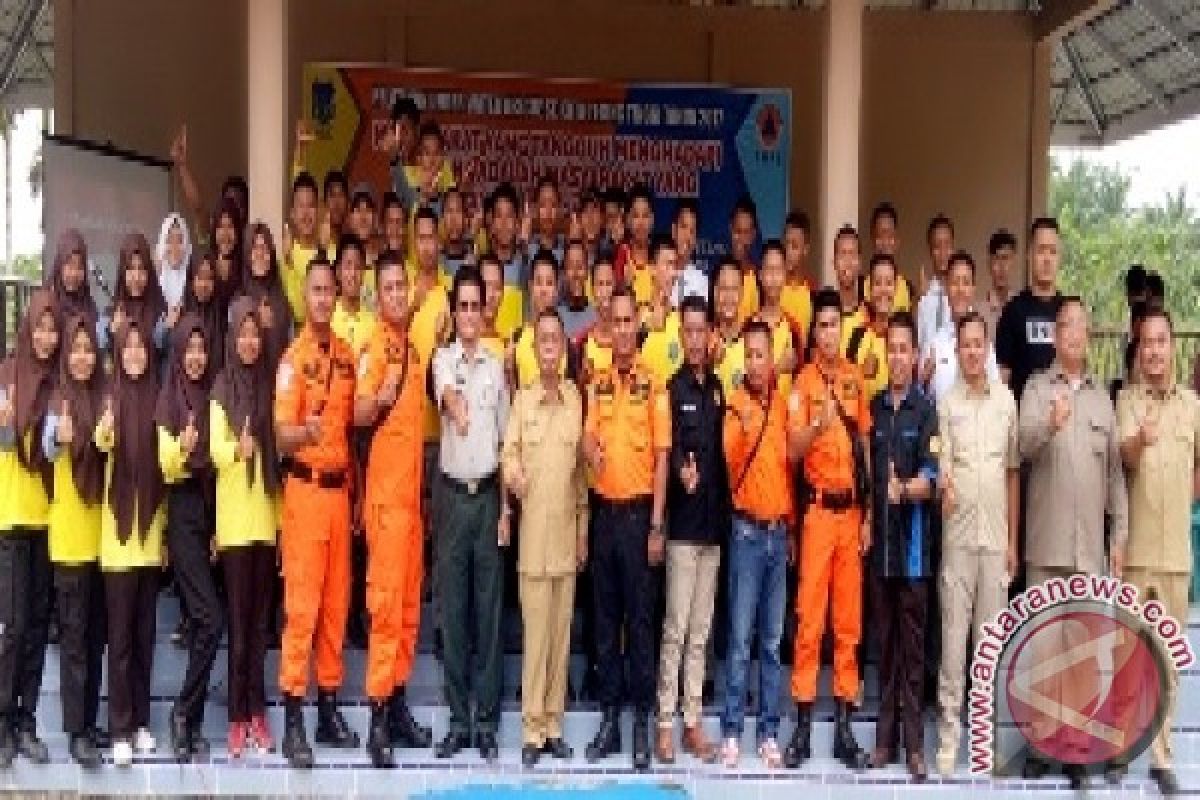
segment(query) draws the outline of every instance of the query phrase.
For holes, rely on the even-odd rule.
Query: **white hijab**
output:
[[[165,217],[161,226],[154,254],[159,271],[159,281],[168,306],[180,306],[186,284],[187,268],[192,256],[192,246],[187,224],[183,216],[175,211]],[[172,228],[177,225],[183,239],[182,260],[179,264],[167,263],[167,237]]]

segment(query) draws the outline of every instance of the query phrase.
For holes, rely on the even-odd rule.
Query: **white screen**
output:
[[[171,175],[166,165],[122,156],[113,150],[57,137],[45,137],[43,147],[45,176],[44,223],[45,240],[44,271],[51,269],[59,233],[68,228],[78,228],[88,246],[90,278],[94,297],[100,309],[108,308],[121,237],[130,232],[141,232],[146,236],[152,250],[162,221],[171,208]]]

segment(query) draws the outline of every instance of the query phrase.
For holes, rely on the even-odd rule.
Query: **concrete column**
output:
[[[862,105],[863,39],[864,11],[863,0],[829,0],[826,7],[825,65],[820,176],[820,261],[822,282],[833,284],[832,258],[833,242],[837,229],[847,223],[859,225],[859,172]]]
[[[247,159],[251,217],[266,221],[279,241],[285,216],[285,188],[287,184],[287,165],[290,161],[288,127],[286,115],[287,47],[288,33],[286,0],[254,0],[247,3]]]

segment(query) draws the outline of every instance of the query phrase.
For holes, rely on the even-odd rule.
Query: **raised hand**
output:
[[[187,136],[187,128],[186,124],[182,124],[175,136],[170,147],[169,154],[172,162],[177,165],[184,164],[187,162],[188,153]]]
[[[240,460],[247,461],[252,457],[255,451],[255,442],[250,432],[249,419],[249,414],[243,422],[242,429],[239,436],[238,453]]]
[[[1067,389],[1061,386],[1057,389],[1052,402],[1049,421],[1052,431],[1057,432],[1061,431],[1067,423],[1071,414],[1071,404]]]
[[[695,458],[694,452],[689,451],[680,472],[680,478],[685,490],[688,494],[694,494],[698,488],[699,480],[699,473]]]
[[[99,427],[105,436],[111,435],[115,430],[115,415],[112,395],[108,395],[105,399],[105,406],[99,421]]]
[[[874,352],[868,354],[864,360],[863,369],[864,377],[868,380],[873,380],[877,375],[879,368],[879,361]]]
[[[180,434],[180,444],[181,448],[186,455],[190,455],[196,446],[198,439],[198,433],[195,423],[195,416],[194,412],[189,412],[185,425]]]
[[[69,401],[64,397],[61,404],[56,435],[57,442],[62,445],[68,445],[73,442],[74,436],[73,421],[70,414]]]

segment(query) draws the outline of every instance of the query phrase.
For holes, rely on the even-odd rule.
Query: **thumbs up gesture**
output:
[[[9,385],[0,390],[0,427],[9,427],[13,421],[13,404],[12,399],[15,392],[15,386]]]
[[[901,501],[901,483],[897,475],[894,462],[889,459],[888,464],[888,480],[887,489],[888,501],[890,505],[898,505]]]
[[[68,445],[72,443],[74,438],[73,422],[70,413],[69,404],[66,398],[63,398],[61,406],[56,435],[57,442],[62,445]]]
[[[266,295],[264,294],[260,301],[258,309],[258,316],[263,328],[268,329],[272,329],[274,321],[272,308]]]
[[[105,401],[105,406],[99,421],[99,427],[105,436],[109,436],[114,432],[115,426],[115,418],[112,395],[107,395]]]
[[[126,325],[127,320],[127,316],[122,306],[118,305],[114,310],[110,322],[110,332],[114,335],[119,335]]]
[[[308,444],[316,444],[320,439],[322,426],[320,416],[315,414],[309,414],[306,419],[305,425],[308,436]]]
[[[1063,429],[1069,419],[1071,412],[1071,402],[1066,388],[1060,386],[1057,390],[1053,399],[1050,414],[1050,424],[1053,432],[1057,433]]]
[[[521,464],[517,463],[512,472],[508,477],[507,486],[518,499],[524,499],[528,488],[528,484],[527,477]]]
[[[249,416],[247,416],[243,423],[241,431],[239,435],[238,450],[239,458],[244,461],[248,461],[253,455],[255,451],[255,443],[250,433],[249,422]]]
[[[680,478],[685,490],[689,494],[694,494],[698,488],[699,478],[699,473],[697,464],[695,458],[694,452],[689,451],[680,471]]]
[[[583,235],[583,228],[579,212],[575,211],[570,214],[569,220],[568,235],[568,240],[581,239]]]
[[[189,455],[193,452],[198,440],[198,433],[195,422],[195,412],[189,412],[185,425],[180,434],[180,444],[181,448],[185,454]]]
[[[389,409],[395,404],[398,393],[398,380],[394,372],[390,372],[383,382],[376,399],[377,404],[380,409]]]

